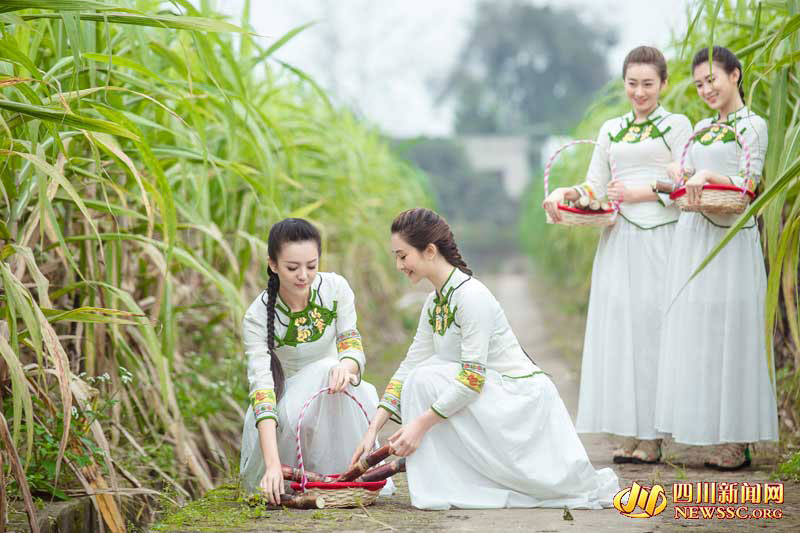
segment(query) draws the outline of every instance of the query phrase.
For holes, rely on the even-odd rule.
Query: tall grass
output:
[[[323,268],[343,271],[355,285],[368,339],[379,335],[395,286],[384,249],[389,220],[400,209],[427,201],[420,175],[394,156],[383,139],[344,110],[337,109],[308,75],[275,57],[281,46],[305,29],[299,28],[265,46],[248,29],[246,14],[239,27],[219,17],[204,1],[199,9],[186,0],[174,0],[165,12],[163,2],[152,0],[105,2],[69,0],[5,2],[0,7],[0,279],[0,387],[12,448],[29,472],[51,441],[51,477],[33,488],[57,493],[62,462],[89,494],[108,487],[119,494],[123,476],[126,486],[168,485],[178,499],[208,488],[232,468],[224,450],[236,445],[245,394],[238,332],[243,310],[264,284],[265,237],[271,223],[286,216],[303,216],[318,224],[324,235]],[[111,531],[125,529],[117,501],[107,494],[93,499]],[[21,494],[28,492],[25,479],[16,479]]]
[[[750,216],[757,215],[761,223],[763,244],[769,272],[766,312],[769,347],[775,347],[781,398],[781,414],[785,429],[797,432],[800,410],[800,322],[798,310],[798,264],[800,253],[800,112],[800,1],[763,2],[742,0],[702,0],[693,3],[687,13],[687,32],[674,38],[668,49],[670,80],[662,101],[667,109],[686,114],[694,123],[712,114],[696,94],[690,72],[691,58],[696,51],[713,43],[725,46],[735,51],[745,67],[744,80],[746,104],[769,122],[769,148],[759,196],[707,260],[711,259]],[[542,200],[541,183],[530,190],[523,226],[527,247],[547,272],[558,274],[577,266],[566,279],[566,288],[586,295],[597,234],[591,231],[545,226],[544,215],[539,206]],[[575,137],[594,137],[603,121],[627,111],[621,81],[611,83],[598,98],[576,130]],[[566,158],[560,167],[555,167],[556,186],[580,181],[588,165],[588,152],[581,156]]]

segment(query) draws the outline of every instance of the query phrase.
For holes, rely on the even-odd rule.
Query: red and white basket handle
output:
[[[745,140],[736,129],[726,124],[717,123],[713,123],[699,130],[692,135],[684,146],[680,162],[680,175],[683,176],[685,169],[685,160],[689,150],[694,141],[702,134],[716,127],[726,129],[734,133],[737,140],[741,145],[744,151],[745,157],[745,182],[742,188],[742,196],[748,192],[748,184],[751,180],[750,168],[751,164],[751,154],[749,146]]]
[[[296,428],[296,446],[298,466],[301,472],[301,480],[300,487],[304,493],[308,480],[305,471],[303,457],[301,447],[301,432],[302,424],[306,410],[313,401],[318,397],[329,392],[330,388],[326,387],[321,389],[308,399],[303,406],[299,416]],[[364,407],[352,394],[345,390],[340,392],[351,398],[359,407],[367,420],[368,426],[371,422],[369,416]]]
[[[545,199],[549,194],[549,177],[553,163],[559,154],[568,148],[580,144],[592,144],[606,151],[608,157],[611,179],[616,179],[616,163],[609,150],[596,141],[587,139],[582,139],[580,140],[574,140],[563,145],[554,152],[550,157],[544,171],[544,193]],[[614,202],[613,207],[616,211],[619,208],[618,203]]]

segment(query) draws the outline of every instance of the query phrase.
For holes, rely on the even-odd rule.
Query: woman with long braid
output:
[[[296,467],[295,434],[297,420],[304,403],[319,390],[328,386],[333,393],[346,389],[360,401],[372,419],[377,408],[378,398],[375,388],[360,379],[366,362],[357,326],[354,295],[346,280],[338,274],[317,271],[321,250],[321,239],[318,230],[306,220],[290,218],[275,224],[269,232],[268,288],[254,300],[244,316],[243,341],[247,358],[251,405],[246,414],[243,432],[240,474],[244,488],[249,492],[263,491],[271,503],[278,503],[284,488],[281,463]],[[333,394],[311,404],[306,412],[301,440],[305,466],[310,470],[326,473],[342,472],[348,467],[350,454],[367,426],[367,421],[356,403],[343,395]]]
[[[412,506],[425,509],[528,507],[561,507],[597,509],[610,506],[619,489],[617,477],[611,469],[594,470],[567,412],[552,382],[525,353],[511,329],[502,308],[488,289],[474,277],[462,258],[447,222],[431,210],[419,208],[403,212],[393,221],[391,243],[397,268],[415,283],[425,278],[435,287],[423,307],[418,328],[407,355],[391,379],[373,421],[350,461],[354,464],[373,444],[377,433],[390,418],[403,425],[388,439],[396,456],[407,457],[407,473]]]

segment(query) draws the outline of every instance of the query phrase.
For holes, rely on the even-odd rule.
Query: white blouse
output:
[[[487,370],[497,372],[507,378],[526,377],[539,370],[528,357],[519,344],[500,305],[485,285],[455,267],[440,292],[431,292],[421,312],[418,328],[406,357],[390,380],[379,406],[389,411],[397,422],[401,420],[401,397],[403,382],[411,370],[433,356],[446,360],[460,363],[461,369],[447,389],[443,390],[431,407],[440,416],[448,418],[479,397],[484,384]]]
[[[579,192],[601,199],[606,196],[606,187],[612,178],[607,150],[609,150],[616,166],[616,177],[628,187],[650,187],[655,180],[668,181],[666,166],[672,162],[679,162],[683,147],[691,135],[691,122],[683,115],[671,113],[659,105],[642,123],[635,123],[634,112],[606,121],[601,128],[597,140],[601,147],[595,147],[585,181],[579,188]],[[677,221],[680,212],[673,204],[655,201],[629,203],[623,201],[620,205],[620,215],[633,224],[643,229],[649,229]]]
[[[696,139],[690,150],[687,165],[698,171],[706,169],[728,177],[734,185],[741,187],[745,185],[745,176],[746,158],[745,153],[733,133],[728,130],[714,127]],[[754,190],[762,174],[768,143],[768,127],[765,120],[751,111],[746,106],[735,112],[728,115],[724,124],[731,126],[743,137],[751,152],[749,189]],[[719,215],[703,213],[706,218],[717,226],[730,227],[740,215]],[[702,119],[695,127],[695,131],[699,131],[715,123],[719,123],[719,117]],[[752,227],[755,223],[754,219],[745,227]]]
[[[365,356],[356,323],[357,321],[353,292],[345,278],[335,273],[318,272],[313,281],[307,306],[301,311],[291,312],[286,304],[277,296],[274,321],[275,352],[288,379],[306,365],[328,357],[336,357],[340,360],[348,358],[357,362],[359,370],[359,381],[365,365]],[[250,305],[243,320],[243,342],[247,359],[247,369],[251,401],[256,423],[265,418],[278,420],[273,378],[270,367],[271,357],[268,350],[267,313],[267,291],[263,291]]]

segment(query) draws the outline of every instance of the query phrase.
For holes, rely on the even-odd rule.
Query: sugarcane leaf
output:
[[[137,136],[131,132],[111,122],[103,120],[82,116],[61,110],[30,104],[0,99],[0,109],[4,109],[15,112],[35,118],[55,123],[62,126],[70,127],[105,133],[125,137],[134,140],[138,140]]]

